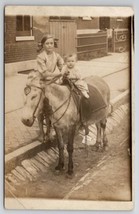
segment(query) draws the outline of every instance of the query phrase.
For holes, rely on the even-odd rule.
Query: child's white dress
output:
[[[80,74],[79,73],[79,69],[76,67],[75,67],[71,69],[66,66],[68,65],[65,65],[62,69],[62,74],[65,75],[63,74],[68,73],[68,75],[67,75],[69,79],[71,79],[77,87],[86,98],[89,98],[89,91],[87,83],[83,80],[82,79]]]

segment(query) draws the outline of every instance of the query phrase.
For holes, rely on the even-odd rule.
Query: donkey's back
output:
[[[100,94],[103,98],[105,102],[105,103],[109,105],[110,99],[110,90],[108,85],[101,77],[97,76],[93,76],[85,78],[85,81],[90,85],[94,87],[98,90]]]

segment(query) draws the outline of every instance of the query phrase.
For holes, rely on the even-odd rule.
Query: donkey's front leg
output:
[[[75,128],[77,127],[73,126],[71,127],[70,128],[68,135],[68,142],[67,149],[69,157],[68,169],[67,173],[69,174],[67,175],[72,175],[73,173],[73,162],[72,158],[73,152],[73,147],[75,132]]]
[[[59,154],[59,160],[58,165],[54,168],[57,170],[62,170],[64,167],[64,144],[63,140],[62,131],[59,129],[55,127],[55,130],[58,144]]]
[[[45,135],[43,127],[43,114],[42,113],[38,115],[37,120],[38,118],[39,132],[39,137],[38,135],[37,140],[42,141],[40,142],[45,142]]]

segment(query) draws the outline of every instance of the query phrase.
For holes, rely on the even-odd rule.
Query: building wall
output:
[[[76,20],[77,26],[77,30],[80,29],[99,29],[99,17],[93,17],[92,20],[83,20],[82,17],[80,17]]]
[[[21,61],[31,60],[36,58],[37,52],[37,42],[33,40],[34,41],[16,41],[16,17],[14,16],[6,16],[5,19],[5,63],[9,63]]]
[[[35,40],[37,43],[40,42],[44,34],[48,34],[50,31],[49,17],[43,16],[33,16],[33,34],[35,38]]]
[[[130,28],[130,18],[126,17],[111,17],[110,20],[110,28],[113,28],[118,29],[116,28],[121,29],[126,29]]]
[[[16,41],[16,17],[14,16],[6,16],[5,19],[5,63],[9,63],[32,60],[36,59],[38,46],[38,42],[40,42],[43,35],[50,32],[50,24],[49,17],[44,16],[39,16],[33,17],[33,27],[32,31],[33,31],[34,40],[30,41]],[[76,22],[77,28],[76,32],[72,33],[72,28],[70,28],[72,36],[77,37],[73,34],[81,34],[90,33],[98,33],[93,31],[94,30],[99,30],[100,26],[99,17],[92,17],[91,20],[83,20],[82,17],[78,17],[80,18],[76,18]],[[119,29],[125,28],[123,29],[128,28],[130,23],[130,19],[128,18],[112,17],[114,18],[110,18],[110,28],[121,28]],[[61,37],[59,38],[59,42],[60,48],[64,47],[63,46],[63,41],[66,41],[65,47],[69,45],[69,41],[71,41],[69,39],[65,40]],[[61,53],[59,49],[55,50]],[[59,20],[59,23],[62,24],[62,19],[61,22]],[[62,32],[61,28],[59,32]],[[61,42],[60,43],[60,38],[61,38]],[[59,24],[57,24],[58,27],[59,25]],[[74,38],[73,37],[72,42]],[[76,44],[73,45],[76,46]],[[68,41],[68,45],[67,44]]]

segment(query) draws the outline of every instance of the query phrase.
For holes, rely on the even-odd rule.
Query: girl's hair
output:
[[[73,57],[74,57],[77,62],[77,55],[75,53],[71,53],[64,56],[64,61],[67,62],[68,58]]]
[[[52,38],[54,41],[54,47],[57,48],[58,46],[57,45],[58,39],[54,38],[53,35],[47,34],[48,35],[44,35],[42,39],[41,40],[41,41],[38,45],[38,50],[36,51],[40,52],[42,50],[43,46],[47,39],[48,39]]]

